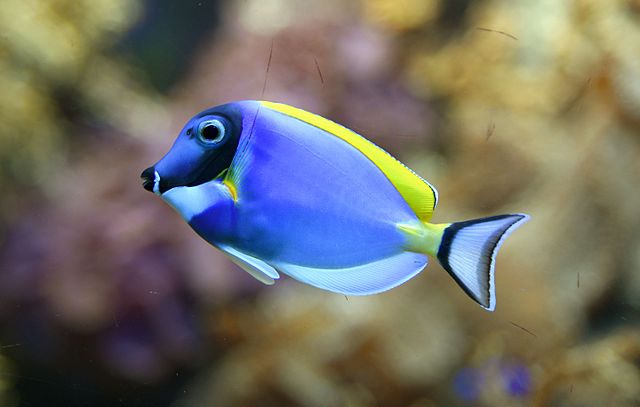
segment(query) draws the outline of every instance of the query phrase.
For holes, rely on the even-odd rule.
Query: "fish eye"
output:
[[[224,139],[225,133],[225,127],[219,120],[211,119],[210,120],[206,120],[200,123],[198,129],[198,138],[203,142],[207,144],[214,144],[218,143]]]

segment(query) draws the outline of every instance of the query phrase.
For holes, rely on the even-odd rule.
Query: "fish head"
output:
[[[152,166],[144,170],[141,175],[144,189],[161,195],[173,188],[181,186],[196,186],[215,179],[228,169],[234,157],[242,131],[242,113],[240,108],[232,103],[205,110],[189,120],[180,132],[172,146],[165,156]]]

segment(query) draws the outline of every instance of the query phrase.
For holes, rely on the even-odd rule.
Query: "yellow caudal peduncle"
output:
[[[423,222],[414,222],[416,223],[397,224],[398,229],[404,233],[407,239],[406,244],[406,250],[409,251],[427,254],[434,257],[437,256],[438,250],[440,246],[445,229],[450,225],[450,223],[440,224],[434,224]]]

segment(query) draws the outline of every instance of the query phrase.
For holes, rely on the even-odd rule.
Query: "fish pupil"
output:
[[[206,126],[202,128],[201,133],[203,139],[208,140],[214,140],[218,138],[220,133],[220,131],[217,126],[213,125],[206,125]]]

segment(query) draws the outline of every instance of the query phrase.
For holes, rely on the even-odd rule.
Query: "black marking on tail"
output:
[[[443,267],[465,292],[468,295],[479,304],[485,306],[489,306],[489,304],[483,304],[479,298],[470,290],[466,286],[456,275],[449,263],[449,257],[453,240],[458,231],[474,224],[483,223],[490,221],[513,217],[513,215],[510,214],[506,215],[500,215],[484,218],[453,223],[448,227],[444,231],[443,237],[437,254],[437,258]],[[514,223],[507,225],[490,239],[487,240],[481,252],[484,252],[491,247],[491,252],[490,259],[493,259],[498,242],[502,236]],[[488,288],[490,284],[490,277],[491,260],[486,266],[488,268],[482,271],[486,274]]]

